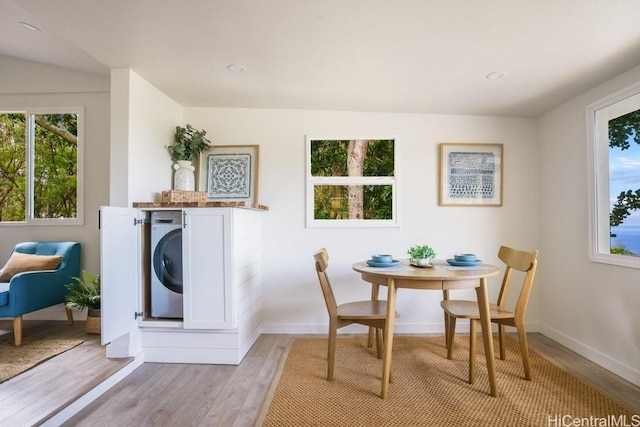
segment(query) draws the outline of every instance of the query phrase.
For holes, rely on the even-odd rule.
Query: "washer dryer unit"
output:
[[[151,211],[151,218],[151,316],[165,318],[183,318],[183,313],[182,234],[182,211]]]

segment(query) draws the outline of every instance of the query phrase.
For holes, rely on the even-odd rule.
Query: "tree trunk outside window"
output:
[[[348,146],[348,153],[347,164],[348,176],[363,176],[364,161],[366,157],[369,140],[350,140]],[[364,197],[362,185],[350,185],[348,188],[348,197],[349,219],[364,219]]]

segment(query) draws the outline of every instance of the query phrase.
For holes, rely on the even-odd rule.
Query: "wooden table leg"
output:
[[[449,340],[448,336],[449,330],[449,317],[447,313],[443,311],[444,315],[444,319],[445,345],[448,351],[449,351]],[[443,300],[445,301],[449,299],[449,292],[447,289],[443,289]]]
[[[392,278],[388,278],[387,313],[386,323],[384,337],[384,345],[383,368],[382,379],[381,398],[386,399],[387,397],[390,378],[392,355],[392,347],[394,331],[395,311],[396,295],[395,280]]]
[[[375,284],[372,284],[371,300],[373,301],[377,301],[379,297],[379,285]],[[373,345],[374,336],[375,328],[371,327],[369,327],[368,336],[368,341],[367,343],[368,347],[372,347]]]
[[[490,395],[497,398],[498,393],[497,386],[494,353],[490,316],[490,310],[488,297],[487,280],[485,277],[480,280],[480,286],[476,288],[477,298],[479,306],[480,321],[482,330],[488,374],[490,386]]]

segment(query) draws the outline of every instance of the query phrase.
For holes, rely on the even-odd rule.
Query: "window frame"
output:
[[[30,107],[28,108],[0,108],[0,114],[23,113],[27,116],[25,142],[27,173],[28,181],[26,185],[25,204],[25,221],[0,222],[0,227],[35,226],[84,225],[84,148],[85,116],[84,107]],[[40,115],[44,114],[77,114],[77,161],[76,206],[76,218],[33,218],[34,168],[34,157],[35,143],[31,124],[34,115]]]
[[[610,253],[610,198],[609,179],[610,175],[609,162],[609,149],[608,122],[610,118],[614,118],[626,113],[611,110],[628,109],[623,106],[628,102],[633,109],[626,112],[640,109],[640,82],[598,100],[588,105],[586,111],[587,120],[588,162],[588,190],[589,204],[588,227],[589,257],[590,261],[595,262],[640,269],[640,257],[630,256]],[[632,100],[636,95],[638,99]],[[606,114],[612,112],[616,114]]]
[[[395,228],[400,227],[400,221],[398,208],[399,204],[399,140],[397,136],[381,135],[306,135],[306,228]],[[311,171],[311,143],[315,140],[394,140],[394,177],[313,177]],[[314,188],[321,185],[390,185],[392,189],[392,218],[388,220],[364,219],[314,219]]]

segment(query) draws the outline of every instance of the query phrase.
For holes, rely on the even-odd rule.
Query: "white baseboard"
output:
[[[262,334],[281,334],[304,335],[316,335],[327,334],[328,330],[328,324],[296,324],[274,323],[262,323]],[[410,324],[404,323],[395,325],[394,329],[396,333],[444,333],[443,325],[438,323],[430,324]],[[367,332],[367,327],[354,324],[337,330],[339,334],[361,334]],[[461,323],[461,333],[464,328]],[[468,332],[468,322],[466,328]]]
[[[311,334],[327,334],[328,330],[328,324],[300,324],[268,323],[262,323],[262,333],[267,334],[294,334],[298,335]],[[397,322],[394,327],[394,332],[401,334],[444,334],[444,322],[426,323],[409,323]],[[367,327],[360,325],[351,325],[337,331],[340,334],[351,334],[366,333]],[[456,333],[469,333],[469,322],[463,319],[457,321],[456,326]],[[527,323],[527,332],[539,332],[539,323]],[[498,331],[494,325],[494,332]]]
[[[589,360],[595,363],[636,385],[640,387],[640,370],[625,364],[600,351],[590,347],[552,328],[542,325],[540,333],[568,348]]]

